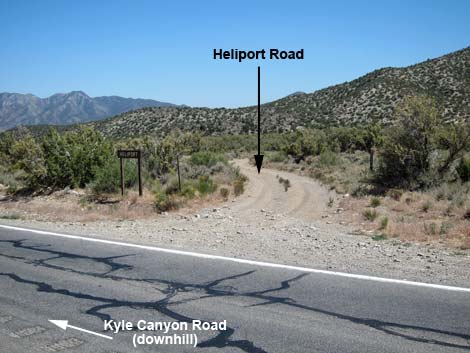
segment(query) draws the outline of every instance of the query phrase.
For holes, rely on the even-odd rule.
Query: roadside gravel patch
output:
[[[2,220],[3,224],[13,225],[32,228],[129,242],[247,259],[302,266],[320,269],[386,277],[441,284],[470,287],[468,272],[470,265],[470,251],[461,251],[451,250],[438,246],[428,246],[391,240],[374,241],[370,237],[353,234],[348,227],[332,224],[325,224],[322,220],[305,221],[297,219],[285,214],[277,214],[261,209],[253,209],[250,216],[238,212],[228,205],[218,208],[206,208],[195,214],[176,214],[162,215],[150,220],[103,221],[86,223],[47,222],[16,220]]]

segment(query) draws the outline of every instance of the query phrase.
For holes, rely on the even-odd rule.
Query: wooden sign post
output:
[[[137,159],[138,161],[138,174],[139,192],[139,196],[142,196],[143,193],[142,189],[141,166],[141,151],[139,150],[118,150],[118,158],[120,158],[120,165],[121,187],[121,194],[124,195],[124,176],[123,159]]]
[[[180,173],[179,158],[179,154],[176,154],[177,166],[178,182],[178,189],[181,194],[181,180]]]

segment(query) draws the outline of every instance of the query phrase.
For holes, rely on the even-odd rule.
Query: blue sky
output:
[[[31,93],[43,97],[59,92],[82,90],[92,96],[109,95],[149,98],[192,106],[233,107],[257,104],[257,64],[262,67],[262,102],[275,100],[296,91],[309,92],[356,78],[372,70],[387,66],[405,66],[470,46],[470,0],[420,1],[270,1],[94,1],[0,0],[0,92]],[[293,62],[233,62],[212,60],[213,48],[252,50],[274,48],[293,50],[305,49],[305,60]]]

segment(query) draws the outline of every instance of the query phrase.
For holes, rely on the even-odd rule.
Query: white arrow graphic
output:
[[[109,336],[98,333],[84,329],[70,325],[69,325],[67,320],[48,320],[48,321],[62,329],[65,330],[68,328],[76,330],[94,335],[104,338],[112,340],[114,338]]]

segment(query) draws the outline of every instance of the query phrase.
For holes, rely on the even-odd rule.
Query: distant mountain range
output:
[[[425,95],[434,98],[440,108],[443,120],[450,121],[462,118],[470,122],[470,48],[466,48],[441,57],[404,68],[383,68],[372,72],[352,81],[340,84],[310,93],[297,92],[282,99],[262,105],[262,132],[276,132],[291,131],[299,127],[310,127],[359,125],[369,120],[374,116],[385,122],[391,121],[396,106],[408,96]],[[146,108],[124,113],[113,118],[92,123],[93,126],[108,136],[121,137],[139,136],[151,134],[161,136],[177,128],[182,130],[197,131],[213,135],[252,133],[257,130],[257,108],[253,106],[234,109],[217,108],[219,109],[174,107]]]
[[[376,117],[387,123],[393,118],[395,107],[408,96],[425,95],[434,98],[440,109],[443,121],[451,121],[462,118],[470,122],[470,48],[466,48],[441,57],[403,68],[383,68],[367,74],[354,80],[309,93],[296,92],[282,99],[262,105],[262,132],[277,132],[292,131],[299,127],[311,127],[360,125]],[[153,101],[124,99],[119,97],[90,98],[81,92],[73,92],[67,95],[55,95],[45,100],[57,101],[61,104],[50,104],[50,109],[43,109],[34,115],[42,118],[21,120],[36,111],[32,109],[42,104],[25,104],[20,99],[35,102],[39,97],[18,95],[16,108],[10,106],[8,114],[3,113],[4,106],[2,94],[0,101],[0,118],[3,128],[23,124],[55,123],[60,124],[79,122],[86,120],[96,120],[103,116],[119,115],[103,120],[87,123],[107,136],[118,137],[129,137],[149,135],[162,136],[175,129],[187,131],[198,131],[208,135],[241,134],[254,133],[257,128],[257,107],[253,106],[233,109],[219,108],[192,108]],[[150,107],[133,110],[132,103]],[[36,132],[44,131],[44,127],[36,127]],[[75,111],[88,113],[79,114]]]
[[[31,94],[4,93],[0,93],[0,131],[12,128],[19,125],[37,125],[44,124],[61,125],[81,123],[97,120],[117,115],[127,111],[133,110],[145,107],[165,107],[174,106],[173,104],[147,99],[141,99],[125,98],[117,96],[90,97],[82,91],[73,91],[73,92],[62,94],[55,94],[47,98],[40,98]]]

